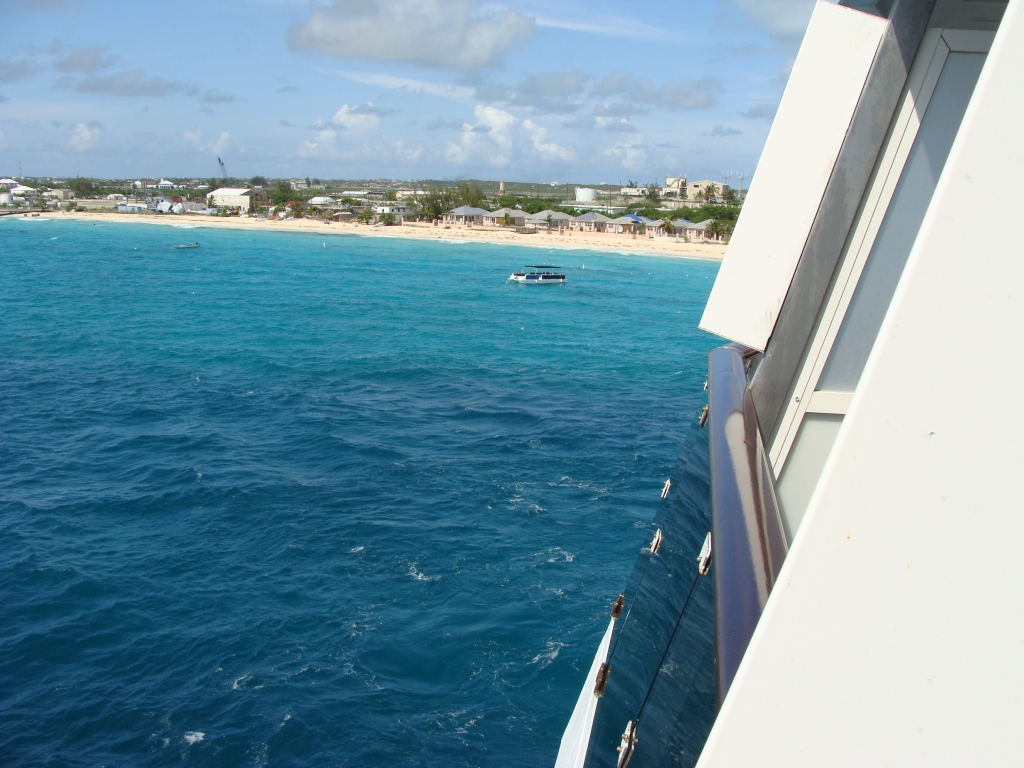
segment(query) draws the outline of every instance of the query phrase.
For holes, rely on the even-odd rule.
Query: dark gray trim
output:
[[[788,547],[774,490],[774,479],[762,442],[746,376],[746,359],[755,353],[739,345],[733,344],[713,350],[709,355],[709,374],[708,378],[711,499],[712,503],[712,553],[717,707],[723,702],[787,554]]]
[[[851,124],[796,269],[762,362],[752,383],[753,397],[763,432],[769,445],[776,435],[781,417],[806,354],[806,350],[833,280],[845,243],[867,187],[936,0],[897,0],[868,76]]]

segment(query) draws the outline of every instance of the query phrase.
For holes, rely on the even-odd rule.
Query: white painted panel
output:
[[[811,398],[807,411],[814,413],[837,414],[845,414],[849,408],[853,393],[845,391],[825,390],[817,390],[812,393]]]
[[[841,148],[887,22],[880,18],[818,0],[778,111],[753,179],[734,234],[699,327],[763,351],[771,334],[820,203]]]
[[[555,768],[582,768],[585,761],[598,700],[594,693],[597,678],[601,665],[606,661],[616,619],[611,619],[597,651],[573,712],[562,738],[556,759]]]
[[[1024,207],[1024,99],[1024,0],[1011,0],[850,408],[777,583],[699,762],[701,768],[747,765],[828,766],[1024,766],[1024,611],[1019,610],[1024,590],[1024,521],[1019,484],[1024,455],[1024,408],[1018,396],[1022,366],[1016,351],[1024,321],[1024,260],[1021,256],[1020,212]],[[985,210],[985,238],[963,223],[963,211]]]
[[[788,540],[793,541],[843,421],[843,414],[806,413],[776,488],[777,498],[784,527]]]

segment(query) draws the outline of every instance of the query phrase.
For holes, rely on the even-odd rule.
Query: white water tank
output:
[[[13,194],[6,193],[0,193],[0,205],[5,205],[9,206],[14,204]]]
[[[576,188],[575,193],[575,198],[576,202],[587,203],[595,202],[597,200],[598,190],[591,188]]]

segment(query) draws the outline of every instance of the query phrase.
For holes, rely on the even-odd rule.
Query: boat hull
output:
[[[563,284],[567,278],[563,275],[512,274],[508,280],[528,285],[540,285]]]

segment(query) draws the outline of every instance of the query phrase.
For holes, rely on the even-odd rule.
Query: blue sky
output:
[[[115,2],[104,0],[0,0],[0,174],[51,175],[79,175],[114,177],[215,176],[220,155],[232,176],[311,176],[325,178],[476,178],[589,183],[662,180],[667,175],[720,179],[724,170],[752,174],[815,0],[684,0],[629,3],[525,0],[507,5],[471,0],[184,0],[173,3]]]

